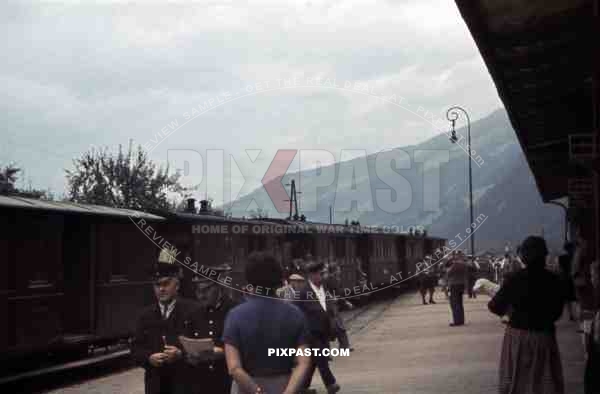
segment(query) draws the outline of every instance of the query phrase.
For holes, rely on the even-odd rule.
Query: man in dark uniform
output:
[[[191,385],[190,365],[185,361],[186,356],[178,336],[194,336],[199,305],[192,301],[177,297],[180,283],[178,277],[179,269],[178,264],[171,259],[171,263],[159,262],[156,269],[154,287],[157,303],[147,307],[143,310],[138,320],[134,339],[132,345],[132,355],[137,364],[145,369],[145,394],[192,394]]]
[[[447,279],[450,292],[450,305],[453,317],[453,321],[449,326],[463,326],[465,322],[464,306],[463,301],[463,295],[465,288],[465,284],[467,281],[467,276],[469,263],[467,261],[463,253],[461,252],[453,256],[448,265],[447,272]]]
[[[431,267],[420,272],[418,276],[418,285],[420,293],[422,297],[422,301],[424,305],[428,305],[426,298],[427,294],[429,294],[429,304],[435,304],[434,298],[435,288],[437,284],[438,279],[436,274]]]
[[[229,393],[232,381],[228,373],[224,356],[224,346],[222,337],[226,315],[236,304],[227,293],[227,287],[218,281],[224,279],[231,270],[230,266],[225,264],[211,268],[217,275],[197,275],[194,279],[196,298],[201,305],[197,318],[198,323],[197,332],[199,338],[212,338],[215,346],[212,354],[207,354],[199,358],[189,358],[194,366],[194,376],[196,376],[194,383],[194,393],[207,393],[222,394]]]

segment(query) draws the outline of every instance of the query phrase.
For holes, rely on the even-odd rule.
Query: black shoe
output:
[[[423,305],[427,305],[427,302],[425,301],[423,301]]]
[[[333,384],[326,387],[327,391],[328,394],[332,394],[336,393],[340,391],[340,386],[336,383]]]
[[[353,347],[350,347],[349,351],[352,352],[355,350]]]
[[[300,393],[301,394],[317,394],[317,390],[316,389],[312,389],[308,388],[310,389],[301,390]]]
[[[432,300],[430,300],[429,303],[432,304],[436,304],[436,302]]]
[[[450,323],[449,325],[450,327],[461,326],[465,324],[463,323]]]

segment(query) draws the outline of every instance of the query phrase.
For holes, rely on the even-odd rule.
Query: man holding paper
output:
[[[180,284],[178,276],[179,270],[176,261],[161,253],[155,276],[154,290],[157,302],[143,310],[138,320],[134,340],[132,344],[132,354],[137,364],[145,369],[145,394],[193,394],[191,366],[185,362],[186,355],[178,337],[185,336],[193,337],[197,327],[198,306],[195,302],[181,298],[177,296]]]
[[[232,380],[227,370],[225,361],[224,348],[222,337],[226,315],[236,304],[227,293],[227,288],[219,282],[219,278],[225,278],[232,269],[227,263],[217,266],[212,266],[209,275],[198,274],[194,279],[196,298],[200,305],[195,319],[197,323],[195,330],[195,338],[209,340],[204,347],[200,342],[196,342],[199,347],[205,350],[188,356],[188,362],[194,366],[194,393],[230,393]]]

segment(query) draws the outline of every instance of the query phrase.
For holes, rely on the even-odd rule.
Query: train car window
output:
[[[224,261],[229,264],[233,263],[235,253],[235,249],[233,244],[233,240],[231,235],[225,234],[224,236],[223,234],[224,242]]]
[[[17,254],[21,259],[26,258],[30,253],[35,253],[35,257],[26,259],[29,263],[25,265],[18,265],[17,269],[19,273],[19,282],[25,281],[26,285],[31,288],[45,286],[49,285],[57,279],[56,274],[61,264],[62,238],[63,228],[62,217],[53,215],[32,217],[31,222],[27,222],[19,233],[19,238],[21,245]],[[26,269],[20,270],[21,267]]]
[[[112,245],[111,262],[111,280],[118,279],[123,277],[125,273],[124,264],[126,259],[122,259],[123,255],[122,251],[126,249],[123,241],[126,239],[121,231],[125,232],[125,229],[115,229],[115,231],[110,231],[110,236]]]
[[[353,261],[353,260],[356,255],[356,245],[354,241],[354,240],[347,239],[347,241],[349,249],[348,257],[348,261]]]
[[[345,253],[346,241],[345,239],[338,239],[335,245],[336,247],[336,257],[339,258],[343,258]]]
[[[244,256],[248,255],[247,251],[248,245],[248,237],[244,235],[238,235],[240,236],[236,236],[236,239],[235,244],[237,249],[237,253],[234,257],[234,264],[241,267],[241,263],[242,265],[244,261]]]

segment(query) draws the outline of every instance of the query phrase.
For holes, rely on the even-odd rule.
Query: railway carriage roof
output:
[[[190,222],[216,222],[224,224],[222,225],[233,224],[260,225],[265,225],[280,224],[278,223],[274,223],[266,222],[262,220],[254,219],[245,219],[237,217],[230,217],[208,214],[198,214],[190,213],[178,212],[176,213],[171,213],[167,214],[167,219]]]
[[[118,217],[131,217],[142,218],[147,220],[160,221],[165,220],[163,217],[148,213],[129,209],[115,208],[90,204],[82,204],[58,201],[50,201],[35,199],[13,196],[0,196],[0,208],[33,210],[73,214],[96,215]]]

